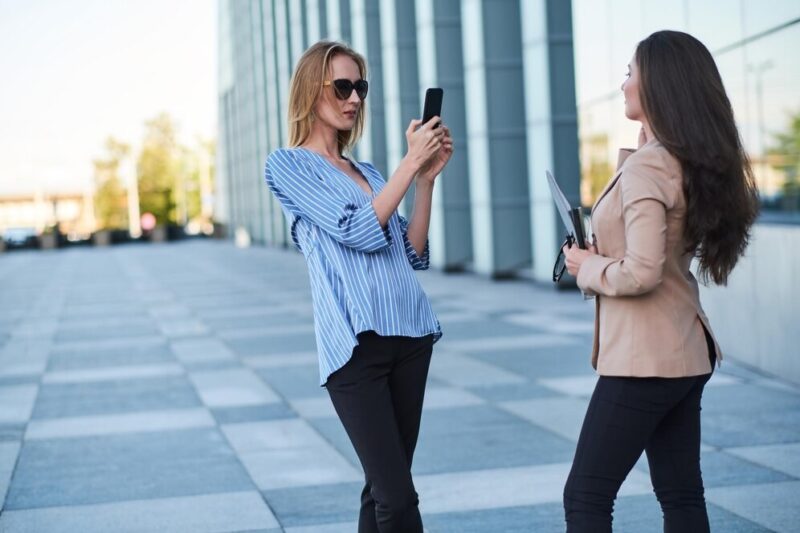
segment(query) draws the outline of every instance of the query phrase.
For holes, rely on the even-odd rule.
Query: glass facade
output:
[[[551,169],[571,202],[589,206],[613,173],[618,148],[636,143],[638,125],[626,119],[620,87],[638,40],[664,28],[688,31],[706,44],[715,56],[758,180],[763,204],[761,222],[754,227],[750,246],[725,287],[701,287],[703,303],[728,356],[800,382],[800,360],[794,356],[800,338],[793,332],[800,282],[800,108],[800,0],[454,0],[219,0],[219,95],[218,188],[216,214],[244,242],[289,247],[290,241],[284,215],[262,180],[266,154],[286,144],[286,106],[291,70],[304,48],[321,37],[351,42],[367,59],[371,84],[368,108],[368,129],[353,156],[373,162],[388,177],[405,150],[402,135],[428,87],[444,87],[443,117],[453,130],[456,152],[435,188],[430,230],[432,266],[443,271],[467,270],[494,277],[524,276],[549,285],[554,259],[563,235],[544,176]]]
[[[471,270],[497,277],[532,271],[534,278],[548,279],[560,239],[557,218],[544,181],[544,170],[553,170],[573,203],[579,201],[577,122],[574,93],[571,3],[565,2],[502,0],[220,0],[219,160],[217,165],[221,190],[217,212],[224,223],[251,242],[288,246],[287,228],[280,209],[263,184],[263,164],[268,153],[286,144],[286,108],[291,71],[305,48],[321,37],[347,41],[367,59],[370,85],[367,126],[354,154],[356,158],[372,162],[388,179],[405,152],[404,133],[411,118],[419,116],[422,98],[427,87],[444,87],[446,94],[442,114],[453,131],[457,153],[436,186],[431,226],[433,265],[448,270]],[[400,207],[407,215],[412,205],[408,200]],[[522,23],[509,26],[511,19]]]
[[[581,197],[583,205],[591,205],[612,172],[618,147],[635,145],[638,131],[637,124],[625,119],[623,99],[620,88],[637,42],[654,31],[666,28],[688,32],[701,40],[714,55],[734,111],[745,147],[751,159],[762,200],[762,213],[767,220],[774,214],[786,221],[800,221],[800,78],[800,2],[794,0],[668,0],[657,2],[644,2],[637,0],[573,0],[573,17],[581,166]]]

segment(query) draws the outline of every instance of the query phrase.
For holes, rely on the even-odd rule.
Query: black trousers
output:
[[[700,416],[702,392],[711,374],[682,378],[654,378],[600,377],[590,402],[580,435],[573,464],[564,491],[564,503],[567,533],[585,532],[598,533],[611,532],[614,500],[622,483],[641,455],[642,451],[646,452],[655,493],[662,509],[665,533],[706,533],[709,529],[700,464]],[[713,343],[707,335],[712,371],[716,358]]]
[[[433,335],[420,338],[404,337],[382,337],[370,331],[359,335],[359,344],[348,362],[328,378],[327,389],[337,413],[355,449],[364,470],[366,482],[362,492],[358,533],[422,533],[423,529],[418,506],[418,497],[411,477],[411,465],[419,431],[425,387],[432,351]]]

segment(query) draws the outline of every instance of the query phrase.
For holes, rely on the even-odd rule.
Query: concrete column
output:
[[[288,19],[291,48],[290,55],[290,72],[292,72],[297,62],[306,48],[306,38],[305,11],[303,7],[303,0],[288,0]]]
[[[531,260],[525,120],[520,13],[518,0],[462,0],[462,38],[464,54],[465,86],[469,151],[469,176],[472,211],[472,230],[475,271],[494,276],[505,276],[529,265]]]
[[[232,215],[233,229],[242,228],[252,237],[253,231],[251,224],[251,206],[249,200],[250,190],[246,179],[249,167],[248,158],[251,154],[252,146],[251,133],[248,128],[250,119],[248,111],[249,96],[251,91],[250,71],[252,50],[250,46],[250,29],[247,4],[233,3],[232,12],[233,27],[237,30],[232,34],[233,46],[233,61],[235,80],[233,88],[232,127],[234,133],[233,170],[232,179],[235,191],[234,209]]]
[[[232,216],[231,205],[233,191],[230,186],[230,176],[231,155],[229,147],[233,133],[230,128],[230,115],[228,103],[233,84],[233,62],[231,36],[232,31],[231,22],[231,0],[218,0],[218,113],[219,133],[216,156],[216,193],[214,197],[214,215],[215,221],[230,225]]]
[[[317,42],[327,35],[327,0],[305,0],[305,14],[307,47]]]
[[[545,170],[551,170],[572,206],[580,206],[580,173],[578,151],[577,120],[572,32],[571,3],[551,0],[519,0],[524,39],[523,50],[525,76],[526,118],[529,186],[530,192],[533,262],[533,276],[538,281],[551,282],[552,266],[565,233],[553,203],[545,177]]]
[[[386,125],[383,104],[383,57],[381,47],[380,0],[351,0],[350,4],[353,38],[353,48],[367,59],[367,77],[369,81],[369,96],[367,100],[367,119],[363,134],[356,150],[356,157],[361,160],[371,162],[386,177]]]
[[[379,0],[351,0],[352,39],[354,49],[365,56],[368,64],[368,79],[370,83],[370,89],[367,101],[367,120],[363,136],[357,147],[356,155],[358,159],[371,162],[385,177],[387,173],[384,98],[381,31]]]
[[[263,15],[263,1],[250,2],[250,16],[252,28],[253,69],[253,98],[254,108],[253,117],[255,129],[255,141],[253,163],[253,180],[255,187],[255,196],[258,202],[258,211],[259,241],[264,244],[270,244],[274,243],[273,232],[273,221],[272,212],[274,208],[271,198],[271,194],[265,185],[263,177],[264,162],[271,145],[269,134],[267,109],[267,90],[265,37]]]
[[[264,0],[264,24],[265,30],[271,29],[271,35],[266,38],[267,78],[270,83],[268,97],[268,110],[270,135],[274,143],[271,150],[287,145],[287,107],[290,69],[289,58],[288,24],[285,0]],[[273,209],[274,243],[286,245],[290,243],[289,228],[281,209]],[[277,201],[273,198],[273,205],[277,206]]]
[[[323,34],[329,39],[343,41],[347,43],[352,43],[350,0],[324,0],[326,13],[327,27],[327,32]]]
[[[431,262],[437,268],[448,270],[461,270],[472,260],[472,241],[469,184],[468,151],[466,135],[466,118],[460,0],[416,0],[417,50],[420,99],[428,87],[440,87],[444,89],[443,119],[451,129],[454,141],[454,155],[442,175],[438,178],[434,193],[430,232]]]
[[[410,120],[421,116],[420,91],[418,80],[416,19],[414,2],[390,0],[381,0],[381,31],[383,56],[384,102],[386,129],[387,159],[387,168],[390,173],[398,166],[406,151],[405,130]]]

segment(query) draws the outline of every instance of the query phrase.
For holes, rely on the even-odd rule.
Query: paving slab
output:
[[[364,472],[319,380],[309,285],[303,257],[292,251],[254,247],[240,250],[227,241],[194,240],[157,246],[137,245],[7,254],[0,263],[0,274],[18,279],[0,301],[0,496],[4,496],[0,532],[142,531],[256,533],[350,533],[355,530]],[[419,439],[412,466],[427,533],[477,533],[556,532],[565,530],[561,495],[586,408],[597,378],[589,363],[594,308],[574,291],[556,291],[521,280],[496,281],[469,274],[447,275],[432,271],[418,273],[446,334],[434,349]],[[710,380],[703,399],[701,459],[712,531],[733,532],[796,531],[800,518],[800,387],[727,359]],[[662,530],[661,511],[651,489],[646,458],[642,456],[626,481],[615,506],[615,532],[652,533]]]
[[[172,533],[213,533],[262,530],[277,533],[281,531],[278,522],[258,492],[234,492],[184,497],[136,500],[103,504],[68,506],[6,511],[0,518],[0,531],[25,533],[76,533],[107,533],[111,531],[122,533],[139,533],[145,531],[168,531]]]

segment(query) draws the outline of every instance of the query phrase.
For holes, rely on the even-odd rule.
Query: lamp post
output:
[[[138,183],[135,166],[131,158],[126,157],[122,160],[120,171],[127,188],[127,204],[128,210],[129,232],[131,238],[138,239],[142,235],[140,220],[140,211],[138,189]]]
[[[765,136],[766,132],[764,122],[763,95],[763,73],[774,67],[773,60],[766,60],[756,64],[749,64],[747,68],[748,72],[754,72],[755,76],[757,111],[757,115],[759,138],[759,152],[763,158],[765,155]]]

